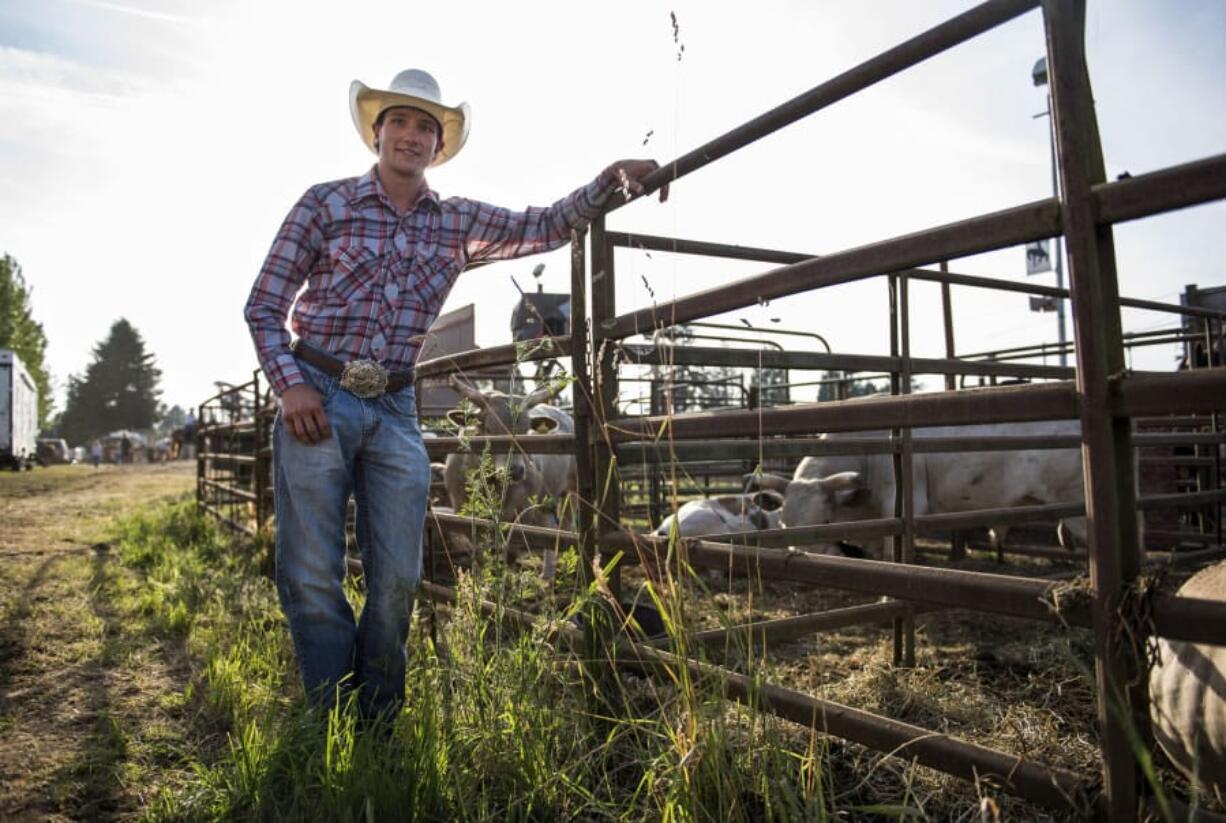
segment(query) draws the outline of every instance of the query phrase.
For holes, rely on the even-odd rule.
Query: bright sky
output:
[[[0,249],[17,257],[32,287],[35,315],[46,328],[59,405],[68,376],[82,372],[115,318],[128,317],[158,357],[167,404],[194,405],[213,392],[213,380],[243,381],[256,365],[241,307],[280,221],[298,196],[314,182],[361,174],[373,160],[354,132],[346,104],[351,79],[383,87],[400,68],[425,67],[439,79],[445,100],[473,105],[473,132],[460,157],[428,175],[435,189],[515,207],[548,203],[588,180],[613,158],[647,155],[666,161],[973,5],[966,0],[765,0],[751,4],[687,0],[665,3],[482,2],[442,3],[137,0],[4,0],[0,15]],[[1048,141],[1044,91],[1031,85],[1031,68],[1044,49],[1037,10],[677,182],[670,203],[640,202],[613,215],[609,227],[802,251],[831,252],[1039,199],[1051,193]],[[1087,45],[1109,175],[1140,173],[1226,151],[1226,4],[1219,0],[1090,0]],[[1175,303],[1186,284],[1226,284],[1220,245],[1226,205],[1216,204],[1122,226],[1116,234],[1122,292]],[[883,278],[738,312],[727,319],[821,333],[839,352],[878,353],[889,349]],[[1056,339],[1055,317],[1029,312],[1026,297],[954,289],[958,347],[964,352]],[[666,255],[624,251],[618,259],[619,312],[651,304],[644,279],[661,301],[768,268],[760,265],[696,263]],[[529,289],[534,259],[479,269],[462,277],[445,308],[476,302],[479,344],[507,343],[516,280]],[[935,285],[914,285],[914,353],[940,357],[939,295]],[[1025,280],[1022,249],[953,262],[951,270]],[[569,289],[566,251],[544,257],[546,290]],[[1169,325],[1161,314],[1127,311],[1127,330]],[[1173,355],[1165,350],[1137,358],[1138,368],[1170,369]]]

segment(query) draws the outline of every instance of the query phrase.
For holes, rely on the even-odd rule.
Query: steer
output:
[[[1081,456],[1078,448],[944,453],[916,453],[913,458],[914,510],[915,515],[1057,503],[1080,503],[1083,499]],[[790,479],[771,475],[749,476],[750,487],[771,488],[785,493],[781,519],[784,528],[893,517],[895,485],[891,455],[806,456]],[[1079,434],[1079,424],[1074,421],[1055,421],[1010,425],[978,425],[915,429],[914,438],[967,438],[1002,435],[1055,437]],[[1063,525],[1075,539],[1085,540],[1085,518],[1067,518]],[[995,527],[992,541],[1001,545],[1007,528]],[[840,554],[836,547],[823,544],[809,550]],[[854,436],[886,436],[887,432],[857,432]],[[822,439],[833,441],[853,435],[827,434]]]
[[[1156,739],[1172,762],[1187,774],[1196,776],[1209,792],[1226,793],[1226,646],[1160,639],[1157,644],[1158,660],[1150,675],[1151,715]],[[1177,596],[1226,601],[1226,561],[1199,571],[1180,588]]]
[[[491,492],[501,496],[501,520],[539,526],[556,526],[557,519],[539,505],[547,496],[565,499],[576,487],[574,458],[567,455],[530,455],[517,448],[509,448],[494,456],[494,465],[498,482],[491,484]],[[453,376],[451,385],[477,408],[476,421],[465,420],[462,412],[453,409],[448,418],[472,435],[532,435],[573,432],[573,420],[566,412],[543,403],[558,390],[545,387],[527,396],[509,395],[499,391],[484,392]],[[481,453],[454,453],[447,456],[444,471],[444,481],[452,507],[457,513],[468,502],[469,474],[481,464]],[[459,539],[460,548],[472,548],[466,539]]]
[[[783,496],[774,491],[764,490],[753,494],[745,494],[690,501],[682,505],[675,514],[670,514],[655,531],[656,536],[668,537],[675,527],[679,537],[709,536],[780,528],[780,511],[784,502]]]

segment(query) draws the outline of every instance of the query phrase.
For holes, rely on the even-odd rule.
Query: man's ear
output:
[[[434,154],[431,159],[437,158],[437,157],[443,150],[445,144],[443,140],[442,134],[440,131],[439,135],[434,152]]]

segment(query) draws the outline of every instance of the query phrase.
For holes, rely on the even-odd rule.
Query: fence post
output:
[[[903,518],[903,533],[890,538],[892,547],[891,558],[892,562],[909,563],[914,561],[914,520],[913,511],[914,489],[911,428],[892,428],[891,435],[899,447],[892,452],[892,467],[895,483],[893,516]],[[911,377],[910,358],[908,286],[906,275],[892,274],[888,277],[891,324],[891,356],[898,359],[898,367],[891,375],[891,394],[909,394]],[[908,609],[908,613],[893,620],[893,661],[896,666],[914,667],[915,660],[914,613]]]
[[[573,382],[572,386],[575,435],[574,443],[577,475],[577,494],[573,504],[577,532],[579,536],[580,578],[584,584],[590,582],[592,573],[591,565],[595,554],[595,522],[592,509],[595,493],[594,473],[592,463],[592,405],[591,382],[588,366],[588,315],[586,305],[586,257],[584,249],[585,231],[577,230],[572,233],[571,252],[571,350]]]
[[[1085,0],[1042,0],[1062,191],[1062,218],[1069,264],[1075,339],[1091,575],[1094,592],[1094,630],[1096,661],[1097,716],[1101,728],[1104,765],[1105,816],[1113,821],[1133,818],[1139,805],[1137,763],[1129,738],[1149,741],[1147,682],[1142,665],[1121,628],[1121,605],[1140,568],[1129,418],[1112,416],[1110,398],[1112,382],[1124,374],[1125,363],[1112,226],[1098,226],[1091,187],[1106,178],[1084,49]]]
[[[949,281],[941,281],[942,313],[944,330],[945,358],[953,360],[956,356],[951,288]],[[950,559],[954,561],[965,559],[966,555],[966,546],[965,533],[961,530],[953,530],[950,535],[951,545]],[[944,377],[944,386],[946,391],[955,391],[957,387],[957,374],[947,373]],[[939,265],[940,271],[948,274],[948,261],[942,260]]]
[[[942,281],[941,287],[945,350],[945,357],[950,360],[955,358],[955,344],[952,308],[951,285],[946,281]],[[952,391],[957,389],[957,376],[951,373],[945,375],[945,390]],[[942,273],[948,273],[948,261],[940,261],[939,268]]]
[[[203,413],[206,406],[202,404],[196,408],[197,413],[196,417],[197,423],[192,445],[196,458],[196,491],[197,513],[204,511],[205,478],[204,449],[202,448],[204,423]]]
[[[591,354],[591,375],[594,381],[592,398],[596,413],[595,420],[598,427],[593,444],[593,466],[598,520],[597,531],[616,527],[620,523],[621,491],[616,462],[607,433],[607,425],[618,416],[617,402],[619,391],[614,339],[605,337],[604,330],[616,316],[616,293],[613,246],[606,238],[605,219],[602,215],[592,222],[590,234],[592,251],[591,302],[592,349]],[[621,566],[620,562],[612,571],[608,582],[614,594],[621,598]],[[602,551],[602,562],[608,562]]]

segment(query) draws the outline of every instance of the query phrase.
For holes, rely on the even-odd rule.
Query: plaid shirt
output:
[[[406,214],[397,213],[373,168],[360,177],[315,185],[304,194],[283,222],[251,291],[244,313],[255,343],[260,364],[278,395],[304,379],[289,348],[291,339],[284,322],[302,285],[307,284],[293,309],[292,328],[297,336],[342,360],[371,359],[394,371],[412,367],[424,338],[459,274],[470,263],[518,257],[556,249],[569,241],[572,231],[595,217],[616,181],[604,174],[547,208],[530,208],[520,213],[463,198],[441,199],[428,187]]]

